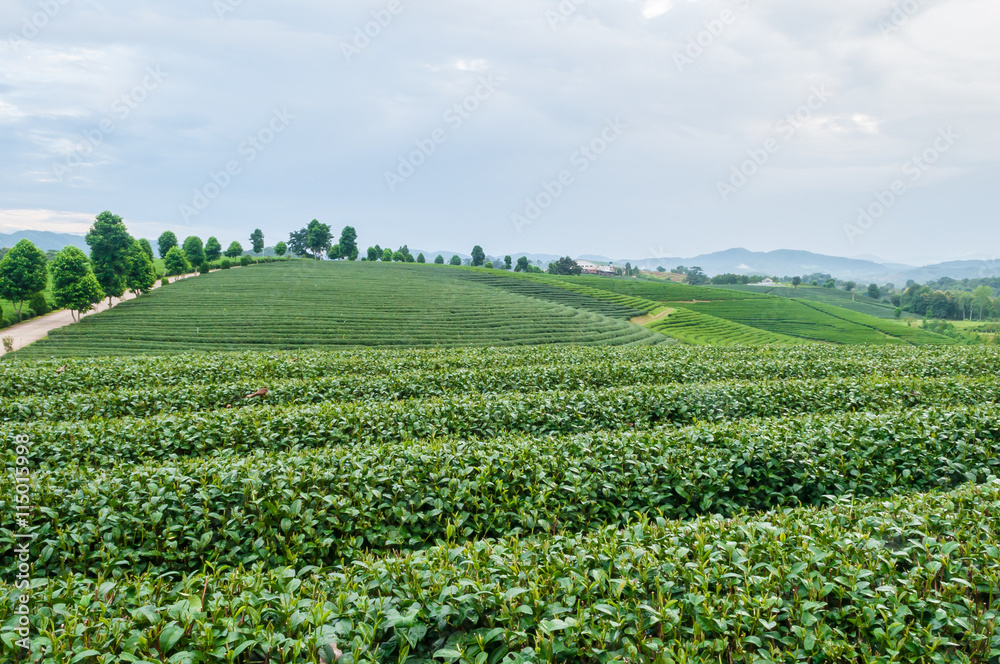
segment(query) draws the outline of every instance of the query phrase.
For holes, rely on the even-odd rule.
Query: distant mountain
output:
[[[89,253],[89,248],[86,243],[83,235],[63,233],[57,233],[46,231],[18,231],[10,234],[0,233],[0,247],[12,247],[23,239],[28,239],[38,248],[43,251],[54,250],[60,250],[66,246],[75,246]]]

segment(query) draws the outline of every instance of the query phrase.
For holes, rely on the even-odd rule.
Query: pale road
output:
[[[61,310],[33,319],[0,330],[0,337],[11,337],[15,340],[13,347],[15,351],[29,344],[42,339],[51,331],[74,323],[71,312],[67,310]],[[84,317],[109,309],[108,299],[105,299]],[[121,299],[113,298],[111,306],[114,306],[123,301],[135,298],[130,293],[126,293]],[[171,278],[174,281],[198,275],[194,273]],[[161,287],[159,279],[153,288]],[[6,353],[0,345],[0,356]]]

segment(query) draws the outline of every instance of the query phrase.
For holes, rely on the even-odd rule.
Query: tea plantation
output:
[[[586,347],[323,349],[37,359],[21,354],[0,364],[0,418],[6,467],[31,470],[28,523],[16,522],[19,479],[10,471],[0,478],[0,662],[28,661],[16,642],[28,633],[36,663],[172,662],[297,663],[412,662],[996,662],[1000,648],[1000,352],[990,347],[781,343],[781,334],[727,321],[726,333],[773,335],[768,346],[703,347],[681,344]],[[486,291],[478,306],[534,308],[550,324],[569,303],[586,324],[564,330],[618,330],[609,302],[631,315],[628,304],[540,282],[530,296],[462,278],[448,295],[420,292],[418,278],[434,267],[406,265],[386,288],[398,311],[331,292],[333,280],[306,266],[297,292],[316,291],[301,314],[307,322],[337,315],[326,300],[372,309],[386,336],[434,332],[421,305],[433,301],[439,326],[471,314],[463,300]],[[218,318],[208,334],[241,343],[256,314],[279,321],[280,298],[255,302],[249,291],[238,312],[221,312],[209,286],[222,280],[232,288],[277,271],[254,267],[167,286],[146,305],[185,329]],[[155,334],[124,315],[77,326],[85,332],[53,336],[39,355],[116,342],[121,333],[141,352],[155,352]],[[183,286],[205,299],[192,324],[172,302]],[[342,334],[356,343],[361,330],[345,322]],[[28,571],[16,551],[28,541]],[[527,335],[544,335],[525,320]],[[485,324],[475,341],[488,342]]]

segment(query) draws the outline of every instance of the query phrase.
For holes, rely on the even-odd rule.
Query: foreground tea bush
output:
[[[606,434],[561,438],[503,437],[478,442],[442,441],[345,447],[299,454],[222,455],[135,467],[130,462],[108,470],[69,469],[40,476],[33,496],[47,518],[34,539],[40,555],[34,570],[99,574],[104,570],[195,570],[204,564],[326,565],[350,560],[364,553],[419,549],[449,538],[454,541],[547,533],[580,532],[606,525],[626,525],[642,515],[672,519],[825,504],[845,494],[867,497],[951,487],[1000,473],[1000,407],[952,411],[917,410],[903,414],[825,416],[706,425],[622,435]],[[0,500],[0,542],[14,544],[14,505]],[[12,479],[0,481],[0,495],[15,495]]]
[[[68,575],[35,581],[34,600],[41,609],[31,616],[36,652],[46,647],[47,661],[64,661],[71,656],[99,663],[148,661],[315,662],[333,659],[333,646],[344,653],[338,662],[527,662],[532,661],[769,662],[987,662],[1000,655],[996,600],[1000,593],[1000,481],[916,498],[857,503],[847,500],[824,510],[797,509],[761,517],[635,524],[588,534],[449,544],[404,555],[366,556],[343,568],[211,568],[195,575],[129,575],[119,579]],[[11,586],[4,586],[8,600],[0,606],[3,656],[12,654]]]

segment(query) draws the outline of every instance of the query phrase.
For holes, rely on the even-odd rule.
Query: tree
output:
[[[450,265],[455,266],[459,266],[463,263],[462,262],[461,258],[457,255],[453,255],[449,262]]]
[[[550,263],[548,272],[551,274],[560,275],[578,275],[582,273],[582,269],[570,256],[565,256],[552,263]]]
[[[191,267],[184,253],[180,248],[175,246],[169,251],[164,259],[166,274],[168,276],[174,276],[184,274],[190,271]]]
[[[665,267],[659,266],[656,269],[657,272],[661,273],[665,273],[666,271]]]
[[[144,238],[139,240],[140,245],[142,249],[151,262],[155,258],[151,244],[147,239]]]
[[[355,260],[357,255],[357,233],[354,227],[350,226],[345,226],[342,230],[339,241],[342,255],[350,260]],[[353,253],[355,259],[350,258]]]
[[[426,261],[425,257],[423,253],[419,253],[416,259],[416,262],[422,264],[426,263]]]
[[[332,235],[329,225],[320,222],[314,218],[309,224],[306,229],[306,243],[308,247],[312,252],[315,259],[319,260],[330,245]]]
[[[993,290],[988,286],[984,285],[976,288],[973,292],[973,296],[975,304],[979,309],[979,321],[983,319],[984,310],[990,307]]]
[[[802,281],[801,277],[797,276],[795,276],[792,280],[792,284],[794,289],[797,289],[799,285],[801,285]]]
[[[382,255],[383,251],[379,244],[375,244],[374,248],[376,255],[376,259],[374,260],[381,260]]]
[[[868,286],[867,292],[868,296],[872,299],[877,300],[881,299],[881,289],[877,284],[873,283]]]
[[[824,288],[830,289],[834,289],[836,286],[835,281],[832,279],[826,281],[823,285]]]
[[[304,228],[290,233],[288,247],[290,253],[296,256],[303,257],[308,254],[308,245],[307,241],[308,229]]]
[[[121,217],[104,210],[96,219],[85,239],[91,250],[90,256],[96,278],[110,303],[112,297],[121,297],[126,290],[125,275],[128,268],[127,254],[134,241],[128,233]]]
[[[24,303],[46,288],[48,279],[47,260],[44,253],[27,239],[22,239],[6,254],[0,263],[0,297],[15,303],[18,320],[21,319]]]
[[[283,241],[279,241],[274,248],[275,255],[279,257],[283,257],[287,253],[288,245]]]
[[[379,254],[378,250],[374,247],[369,247],[367,251],[367,261],[372,262],[379,260]]]
[[[434,261],[434,264],[443,265],[445,261],[444,260],[443,255],[439,254],[435,257]]]
[[[509,255],[505,255],[504,258],[504,269],[508,271],[512,269],[512,257]]]
[[[486,256],[481,246],[477,245],[472,249],[472,266],[481,266],[484,264]]]
[[[241,244],[237,241],[233,241],[226,250],[224,255],[229,258],[233,259],[237,259],[243,255],[243,248]]]
[[[260,255],[263,251],[265,244],[263,233],[261,229],[257,228],[251,234],[249,238],[252,247],[253,253]]]
[[[854,292],[857,287],[856,283],[852,281],[849,281],[844,284],[844,289],[852,294],[852,301],[855,300],[856,293]]]
[[[392,262],[406,262],[406,256],[400,251],[398,250],[392,254]]]
[[[514,272],[531,272],[531,267],[528,260],[526,256],[521,256],[518,260],[515,267]]]
[[[359,253],[358,248],[354,247],[351,251],[349,255],[347,256],[348,260],[352,261],[356,261],[358,259]]]
[[[222,248],[220,242],[216,237],[213,236],[208,238],[204,248],[204,256],[205,260],[210,262],[218,260],[222,254]]]
[[[691,285],[703,285],[709,283],[710,281],[701,268],[696,266],[687,270],[687,274],[685,278],[685,283]]]
[[[151,291],[156,282],[157,276],[152,262],[143,250],[140,244],[136,241],[127,253],[128,267],[126,274],[126,288],[136,296]]]
[[[337,260],[343,257],[341,246],[339,244],[335,244],[327,249],[328,257],[332,260]]]
[[[185,241],[183,245],[183,252],[191,266],[198,266],[205,262],[205,254],[203,244],[200,238],[196,236],[189,236]]]
[[[391,262],[393,255],[392,249],[387,248],[382,251],[381,260],[384,262]]]
[[[178,246],[178,240],[176,235],[171,231],[166,231],[160,235],[158,239],[158,248],[161,259],[165,258],[171,248]]]
[[[487,261],[485,265],[486,268],[489,269],[494,269],[494,263],[491,261]]]
[[[57,254],[51,265],[54,298],[57,307],[70,310],[74,321],[79,321],[81,315],[89,311],[105,297],[92,270],[90,261],[81,250],[73,246],[67,246]]]

